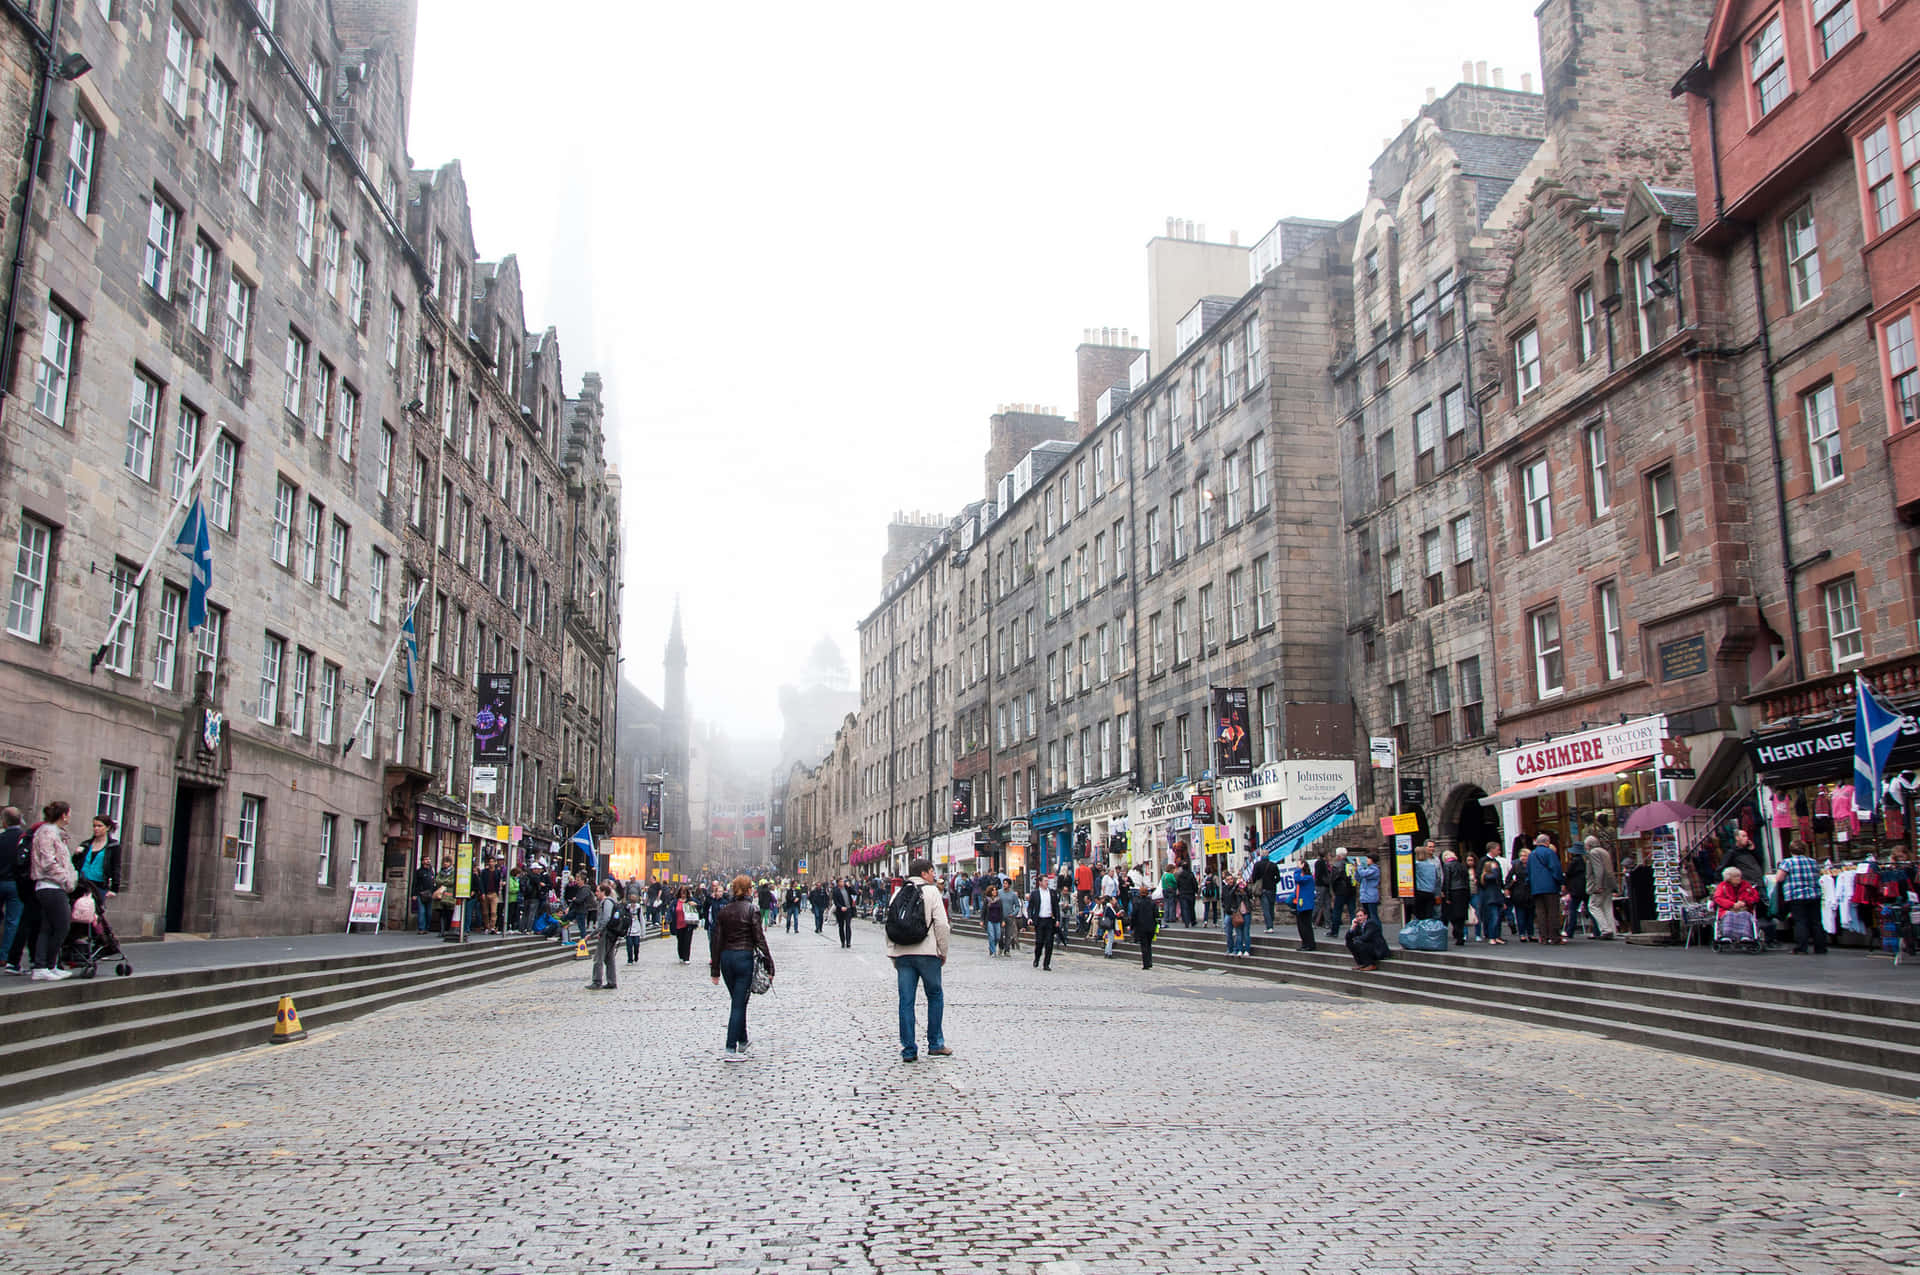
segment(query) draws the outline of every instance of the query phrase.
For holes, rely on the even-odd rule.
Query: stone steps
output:
[[[308,1032],[392,1005],[532,971],[572,959],[574,948],[548,939],[512,938],[484,943],[289,961],[274,964],[191,970],[114,980],[68,980],[0,1000],[0,1107],[19,1104],[269,1040],[280,996],[291,995]]]
[[[1376,972],[1356,971],[1342,943],[1323,939],[1317,952],[1303,951],[1295,939],[1257,933],[1251,957],[1229,959],[1220,929],[1174,927],[1155,940],[1154,958],[1171,964],[1298,985],[1332,993],[1495,1015],[1544,1026],[1578,1030],[1832,1083],[1910,1097],[1920,1094],[1920,1003],[1803,988],[1783,988],[1710,977],[1439,953],[1399,952]],[[1075,939],[1056,956],[1097,957],[1102,948],[1089,937]],[[984,929],[978,921],[957,920],[955,941],[984,942]],[[1138,961],[1138,946],[1126,943],[1124,959]]]

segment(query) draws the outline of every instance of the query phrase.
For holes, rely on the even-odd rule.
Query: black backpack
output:
[[[603,928],[611,938],[623,938],[630,932],[632,921],[631,911],[625,902],[615,899],[611,916]]]
[[[15,827],[0,833],[0,869],[0,879],[11,879],[23,885],[30,885],[32,837],[30,829]]]
[[[898,946],[914,946],[924,941],[930,929],[930,923],[926,914],[921,883],[914,881],[904,885],[894,895],[887,908],[885,922],[885,932],[888,940]]]

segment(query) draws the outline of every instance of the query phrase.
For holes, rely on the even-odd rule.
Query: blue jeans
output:
[[[1501,920],[1502,900],[1500,895],[1493,891],[1483,891],[1476,903],[1478,918],[1477,933],[1482,939],[1491,940],[1501,938]]]
[[[1230,955],[1239,952],[1251,953],[1250,932],[1250,916],[1237,919],[1229,915],[1225,923],[1227,942],[1227,951]]]
[[[1266,931],[1270,931],[1274,928],[1275,910],[1275,895],[1272,891],[1261,890],[1261,903]]]
[[[748,1043],[746,1017],[748,1001],[750,997],[755,953],[749,950],[728,950],[720,953],[720,967],[723,981],[731,1000],[731,1006],[726,1037],[726,1049],[731,1050]]]
[[[799,909],[796,905],[785,908],[784,931],[799,933]]]
[[[418,925],[418,932],[423,933],[428,932],[431,928],[431,905],[424,896],[415,896]]]
[[[1350,899],[1335,894],[1331,899],[1328,912],[1328,934],[1332,937],[1337,937],[1342,927],[1343,918],[1349,914],[1353,904]]]
[[[11,878],[0,880],[0,910],[4,917],[4,931],[0,938],[0,952],[10,951],[19,926],[24,904],[20,896],[17,883]]]
[[[1002,922],[994,921],[986,921],[985,926],[989,956],[993,956],[998,953],[1001,939]]]
[[[929,1049],[944,1048],[943,1023],[944,999],[941,977],[943,969],[938,955],[904,955],[893,958],[896,967],[899,997],[899,1034],[903,1059],[917,1057],[915,1003],[918,984],[924,984],[927,998],[927,1029]]]

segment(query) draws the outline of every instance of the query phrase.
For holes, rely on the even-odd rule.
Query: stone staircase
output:
[[[293,996],[303,1027],[329,1026],[382,1008],[548,967],[573,958],[573,946],[528,936],[464,946],[436,943],[417,949],[161,973],[126,979],[67,980],[0,998],[0,1107],[15,1105],[269,1040],[280,996]]]
[[[1614,1038],[1840,1085],[1909,1097],[1920,1096],[1920,998],[1909,1000],[1740,982],[1737,978],[1574,965],[1493,956],[1399,951],[1375,972],[1357,972],[1342,941],[1321,938],[1316,952],[1302,951],[1286,918],[1287,935],[1262,933],[1256,919],[1252,957],[1227,958],[1223,930],[1217,926],[1163,928],[1153,947],[1155,962],[1282,982],[1344,995],[1499,1016],[1542,1026],[1598,1033]],[[1101,946],[1087,936],[1056,950],[1056,959],[1101,959]],[[980,921],[956,919],[954,940],[985,944]],[[1116,943],[1114,961],[1139,962],[1138,945]],[[1031,959],[1029,929],[1014,959]]]

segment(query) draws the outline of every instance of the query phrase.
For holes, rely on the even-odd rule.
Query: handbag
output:
[[[750,994],[764,994],[771,988],[773,981],[773,973],[762,953],[756,949],[754,953],[753,971],[750,986]]]

